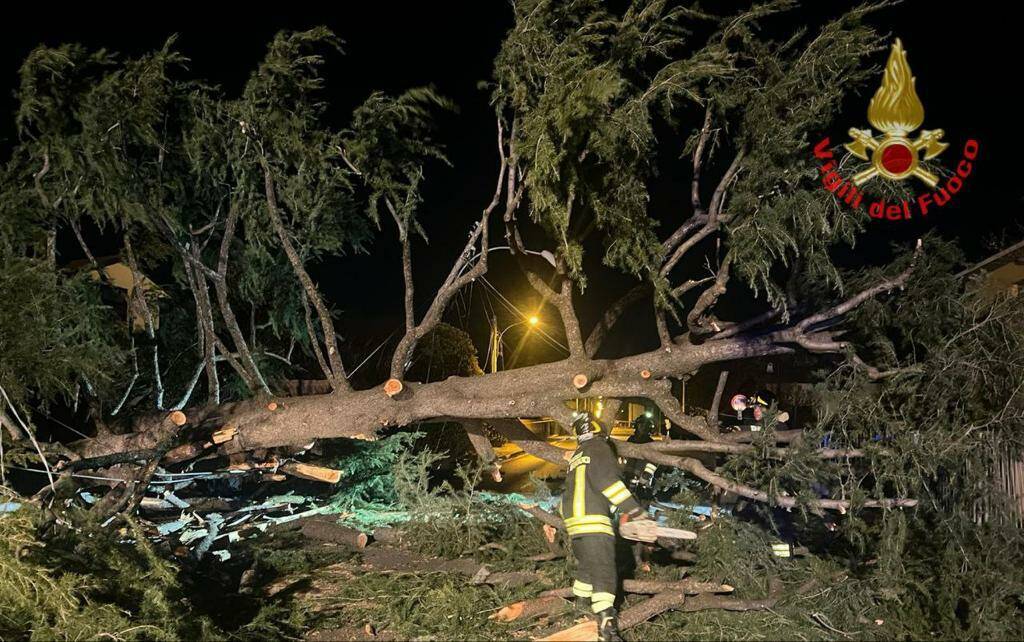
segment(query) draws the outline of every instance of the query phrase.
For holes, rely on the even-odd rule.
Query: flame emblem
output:
[[[883,134],[880,138],[873,136],[872,130],[851,128],[849,134],[852,140],[844,146],[854,156],[871,162],[873,166],[853,176],[853,183],[859,186],[878,175],[893,180],[901,180],[914,175],[933,189],[939,178],[920,166],[920,155],[923,150],[925,160],[930,160],[943,152],[949,145],[941,141],[943,129],[922,130],[915,141],[908,136],[924,123],[924,107],[916,92],[915,83],[901,41],[897,39],[893,45],[885,69],[881,85],[870,102],[868,109],[868,119],[872,126]]]

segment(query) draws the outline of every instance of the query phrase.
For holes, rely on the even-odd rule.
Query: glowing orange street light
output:
[[[539,324],[540,318],[536,315],[531,315],[510,325],[499,332],[497,325],[496,320],[492,323],[491,342],[490,352],[491,360],[491,372],[496,372],[498,368],[498,356],[501,351],[503,335],[512,328],[526,323],[531,328],[535,327]]]

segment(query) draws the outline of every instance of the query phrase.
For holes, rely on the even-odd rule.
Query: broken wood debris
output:
[[[304,522],[301,528],[302,535],[315,541],[338,543],[357,549],[365,548],[369,539],[366,533],[337,524],[336,521],[320,518],[312,518]]]
[[[279,467],[280,472],[304,479],[334,484],[338,483],[343,475],[342,471],[321,466],[312,465],[299,462],[287,462]]]
[[[340,470],[301,462],[290,458],[309,449],[257,453],[255,461],[242,454],[230,454],[226,461],[214,455],[192,462],[185,471],[171,472],[157,464],[158,460],[167,465],[181,457],[186,458],[235,439],[238,427],[225,425],[210,433],[206,443],[188,443],[167,452],[168,457],[151,462],[155,469],[131,494],[121,490],[126,482],[116,464],[100,474],[83,477],[88,480],[75,496],[66,500],[90,506],[90,510],[106,512],[106,504],[132,494],[137,494],[140,527],[150,541],[165,544],[180,557],[189,557],[198,560],[211,555],[220,562],[232,558],[227,547],[236,542],[260,535],[272,527],[311,517],[319,517],[332,510],[330,496],[319,499],[290,492],[252,502],[253,492],[244,490],[245,484],[294,479],[298,485],[310,481],[336,485],[344,474]],[[358,548],[366,545],[368,535],[337,525],[327,524],[328,518],[322,518],[324,523],[308,528],[310,534],[325,536],[330,531],[335,542],[348,541]],[[222,466],[212,470],[194,470],[195,466],[208,468]]]
[[[769,594],[764,599],[744,600],[724,595],[717,595],[712,591],[691,595],[673,588],[655,593],[650,597],[623,610],[619,616],[619,630],[627,630],[663,613],[672,610],[687,612],[715,609],[734,611],[747,611],[772,609],[781,597],[782,584],[774,579],[769,586]],[[538,640],[567,641],[597,640],[596,623],[591,620],[553,633]],[[630,592],[629,588],[624,587],[625,591]],[[649,585],[647,589],[655,588]]]
[[[215,444],[220,444],[233,440],[238,431],[237,427],[230,425],[226,425],[221,428],[213,432],[211,436],[211,441]]]

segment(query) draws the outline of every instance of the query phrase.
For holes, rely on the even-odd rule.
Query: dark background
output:
[[[494,123],[486,92],[477,83],[490,78],[492,61],[513,14],[506,1],[488,0],[475,2],[381,2],[259,9],[247,4],[212,16],[210,5],[189,6],[178,3],[151,6],[62,8],[54,5],[25,6],[18,17],[6,16],[0,40],[0,147],[5,157],[14,134],[12,117],[18,66],[33,46],[73,41],[134,55],[159,47],[170,34],[179,33],[177,48],[190,58],[193,73],[237,93],[277,31],[326,24],[345,41],[345,55],[331,56],[327,70],[329,100],[338,123],[373,90],[392,92],[430,83],[458,104],[460,112],[441,119],[438,139],[446,143],[454,167],[428,167],[423,213],[431,245],[417,244],[414,251],[419,307],[424,308],[462,245],[471,224],[493,193],[497,164]],[[979,139],[982,148],[974,172],[952,206],[939,209],[926,219],[909,222],[872,222],[868,233],[844,259],[851,266],[883,260],[893,243],[909,248],[914,238],[931,229],[959,240],[972,261],[991,253],[990,240],[1005,234],[1004,246],[1024,236],[1019,227],[1022,187],[1018,154],[1022,140],[1017,115],[1018,28],[999,3],[973,2],[937,9],[938,3],[912,0],[874,14],[873,23],[903,40],[926,112],[925,128],[943,128],[951,145],[939,160],[954,165],[967,138]],[[319,267],[314,275],[332,300],[345,312],[338,328],[346,336],[349,367],[358,362],[401,324],[401,277],[398,243],[387,226],[368,255],[341,259]],[[666,141],[662,174],[653,187],[653,213],[667,224],[688,214],[685,164],[678,161],[681,140]],[[479,283],[463,293],[449,314],[451,322],[470,328],[483,360],[489,312],[495,309],[501,328],[518,320],[485,285]],[[494,254],[488,280],[523,311],[534,312],[540,303],[504,254]],[[631,284],[622,276],[604,273],[592,278],[580,305],[585,332],[615,294]],[[621,326],[613,352],[654,348],[657,342],[648,305]],[[867,127],[866,108],[876,83],[853,98],[839,128],[820,132],[838,141],[849,126]],[[808,2],[809,8],[794,12],[772,28],[784,33],[799,27],[793,17],[814,25],[827,10],[836,13],[848,2]],[[520,364],[557,357],[560,350],[535,338],[525,341]],[[561,342],[554,310],[544,310],[545,330]],[[78,258],[73,243],[61,245],[62,261]],[[505,335],[513,347],[522,340],[521,326]],[[366,368],[375,369],[387,348],[373,358]],[[810,155],[810,148],[792,152]]]

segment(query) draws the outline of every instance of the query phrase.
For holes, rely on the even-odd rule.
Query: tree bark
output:
[[[401,394],[391,399],[379,388],[335,394],[284,398],[276,411],[268,411],[265,401],[253,400],[185,411],[188,417],[221,425],[230,423],[239,429],[232,443],[240,450],[302,444],[317,438],[368,437],[383,428],[442,418],[514,419],[545,416],[568,399],[593,397],[652,397],[655,392],[651,382],[641,377],[641,371],[649,371],[654,378],[695,370],[707,363],[772,353],[779,348],[773,343],[756,339],[736,339],[682,347],[672,352],[657,350],[616,360],[588,362],[602,375],[582,392],[571,384],[579,363],[566,360],[473,377],[456,377],[428,384],[407,382]],[[76,443],[75,449],[85,457],[154,447],[172,428],[160,416],[142,419],[133,434],[106,436]]]
[[[191,425],[216,428],[229,424],[236,430],[229,442],[220,445],[223,452],[238,452],[271,447],[306,444],[318,438],[373,438],[379,429],[423,421],[488,419],[543,458],[563,464],[565,452],[544,442],[517,425],[520,417],[552,417],[566,424],[569,420],[566,401],[585,397],[626,398],[645,397],[654,401],[671,421],[709,443],[724,444],[729,452],[740,444],[731,443],[700,418],[684,415],[667,390],[670,376],[691,372],[714,362],[793,352],[786,342],[797,342],[818,334],[804,335],[802,321],[795,326],[761,337],[738,336],[695,345],[677,341],[673,350],[658,350],[613,360],[588,360],[581,351],[562,361],[472,377],[452,377],[444,381],[424,384],[406,381],[392,397],[381,388],[283,399],[269,404],[254,400],[187,411]],[[751,499],[791,508],[799,503],[793,497],[771,494],[730,481],[705,467],[699,460],[620,442],[622,454],[681,469],[714,486]],[[107,435],[72,445],[82,458],[152,448],[178,428],[164,418],[149,418],[128,435]],[[880,499],[867,501],[862,506],[892,508],[917,505],[913,499]],[[813,508],[843,510],[852,506],[844,499],[809,500]],[[587,373],[588,383],[580,390],[573,382],[581,372]],[[853,456],[841,450],[828,456]],[[572,342],[582,350],[582,341]]]

